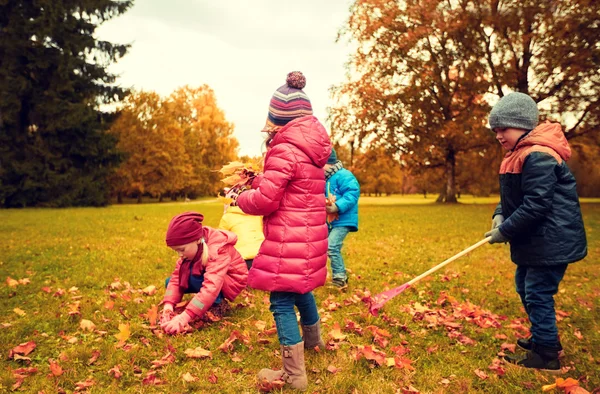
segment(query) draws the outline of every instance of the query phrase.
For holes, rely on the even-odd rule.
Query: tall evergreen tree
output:
[[[132,0],[0,0],[0,204],[6,207],[92,205],[105,205],[108,201],[107,176],[119,160],[115,138],[107,133],[115,115],[101,110],[99,106],[120,100],[126,92],[114,84],[116,76],[107,72],[107,67],[125,54],[129,46],[114,44],[96,39],[93,34],[100,24],[125,12],[132,4]]]

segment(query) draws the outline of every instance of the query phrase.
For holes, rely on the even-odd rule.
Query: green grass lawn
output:
[[[145,314],[162,299],[164,281],[173,269],[177,255],[164,245],[164,235],[171,216],[191,209],[204,213],[206,226],[217,226],[223,207],[212,199],[197,202],[114,206],[103,208],[0,210],[0,351],[3,355],[0,373],[0,392],[9,391],[20,383],[19,391],[37,393],[73,392],[77,389],[94,393],[137,392],[200,392],[249,393],[258,392],[255,375],[260,368],[280,366],[278,338],[261,333],[274,325],[267,303],[267,293],[252,290],[236,300],[233,311],[224,319],[186,336],[168,337],[151,328]],[[513,286],[514,267],[506,245],[485,245],[422,281],[386,304],[378,317],[372,317],[361,298],[401,284],[483,238],[490,225],[496,199],[477,199],[465,196],[458,205],[418,204],[422,196],[361,198],[359,232],[350,234],[343,249],[351,275],[349,288],[345,292],[326,286],[315,291],[324,327],[324,338],[338,349],[306,354],[310,393],[401,393],[411,387],[423,393],[540,393],[542,386],[554,382],[554,376],[502,366],[498,369],[493,366],[499,352],[511,353],[510,345],[516,341],[525,316]],[[582,262],[571,265],[556,297],[561,339],[566,352],[564,378],[572,377],[590,392],[600,386],[600,308],[600,204],[582,204],[589,245],[589,256]],[[12,348],[31,340],[37,347],[23,359],[7,357]],[[364,358],[365,346],[374,346],[386,355],[382,366]],[[249,339],[235,342],[229,353],[218,349],[236,329]],[[212,358],[192,359],[184,351],[199,347],[212,352]],[[123,346],[116,339],[120,324],[129,324],[131,334]],[[345,338],[332,339],[330,333],[338,324]],[[141,290],[153,284],[158,290],[155,295],[146,295]],[[95,324],[93,331],[81,328],[82,318]],[[198,380],[187,383],[182,377],[188,372]],[[118,379],[108,371],[117,365],[121,375]],[[175,358],[159,361],[171,351]],[[23,284],[8,283],[8,277]]]

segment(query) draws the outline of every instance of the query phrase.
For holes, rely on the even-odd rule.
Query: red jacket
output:
[[[241,193],[237,201],[240,208],[246,213],[254,215],[263,215],[265,239],[260,248],[249,274],[248,285],[259,290],[292,292],[303,294],[309,292],[325,283],[328,236],[326,221],[325,200],[323,193],[325,186],[324,166],[331,152],[331,142],[323,125],[313,116],[305,116],[292,121],[278,131],[271,143],[265,158],[264,171],[257,188]]]
[[[203,226],[203,234],[208,250],[209,257],[205,267],[200,268],[204,278],[200,292],[196,294],[185,310],[200,318],[211,307],[221,290],[224,297],[232,302],[246,286],[248,274],[248,270],[245,262],[234,246],[237,241],[237,236],[233,233],[228,231],[215,229]],[[183,260],[179,259],[170,279],[163,301],[174,304],[180,302],[184,294],[179,285],[179,268]],[[201,264],[200,260],[195,264]]]

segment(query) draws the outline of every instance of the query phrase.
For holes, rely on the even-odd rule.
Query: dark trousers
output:
[[[519,295],[527,313],[531,324],[531,332],[533,342],[539,345],[555,348],[559,346],[558,334],[554,304],[554,295],[557,293],[559,284],[563,278],[568,264],[555,266],[517,266],[515,277],[516,290]]]
[[[187,294],[200,292],[204,279],[204,275],[198,276],[190,275],[187,288],[184,293]],[[221,291],[212,305],[219,305],[223,300],[223,295]],[[165,288],[167,288],[170,281],[171,277],[168,277],[165,282]]]

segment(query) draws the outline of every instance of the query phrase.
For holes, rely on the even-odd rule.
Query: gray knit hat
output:
[[[537,105],[533,99],[528,95],[520,92],[513,92],[501,98],[498,102],[492,109],[490,113],[489,120],[490,128],[493,130],[497,128],[516,128],[529,131],[534,129],[538,125],[539,115]]]

